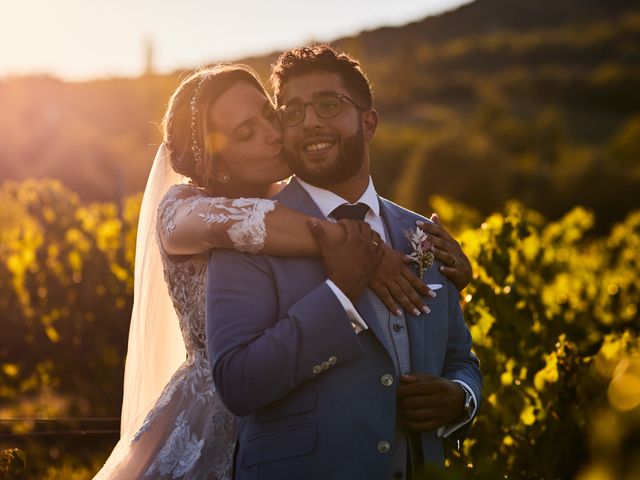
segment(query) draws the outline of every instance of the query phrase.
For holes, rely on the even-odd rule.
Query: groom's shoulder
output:
[[[272,197],[272,199],[279,203],[289,207],[295,207],[295,205],[301,202],[305,194],[305,191],[295,177],[291,177],[284,185],[277,194]]]
[[[394,202],[383,197],[379,197],[381,202],[385,205],[385,207],[399,218],[413,222],[418,221],[422,221],[428,223],[433,223],[431,220],[418,213],[408,209]]]

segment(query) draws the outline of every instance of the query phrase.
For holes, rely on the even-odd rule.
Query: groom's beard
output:
[[[301,179],[310,184],[323,188],[329,187],[347,180],[353,177],[361,169],[364,156],[364,148],[365,144],[362,125],[359,125],[358,131],[352,136],[341,139],[339,146],[339,153],[332,163],[321,168],[310,168],[300,156],[297,150],[283,148],[283,156],[293,172]]]

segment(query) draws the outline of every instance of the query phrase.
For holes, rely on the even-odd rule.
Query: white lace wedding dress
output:
[[[205,339],[205,305],[208,253],[189,256],[170,256],[160,247],[165,280],[178,317],[187,354],[187,358],[174,374],[140,428],[130,441],[120,441],[109,460],[95,478],[100,479],[210,479],[221,480],[230,478],[235,441],[235,422],[232,414],[227,411],[218,397],[212,380]],[[264,245],[265,238],[264,215],[274,208],[275,202],[264,199],[240,199],[210,198],[193,185],[174,185],[165,195],[158,209],[157,229],[164,229],[165,235],[170,235],[174,229],[177,212],[195,217],[201,222],[227,224],[227,233],[238,250],[258,253]],[[112,457],[118,461],[111,462]]]

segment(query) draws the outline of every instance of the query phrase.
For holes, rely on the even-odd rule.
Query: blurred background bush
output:
[[[382,121],[372,148],[373,174],[379,193],[427,215],[436,210],[472,259],[476,276],[461,297],[485,376],[484,405],[463,451],[453,456],[446,471],[425,473],[425,478],[501,478],[605,480],[640,479],[640,344],[638,327],[640,241],[640,8],[626,0],[558,0],[552,1],[478,0],[451,12],[400,27],[378,29],[333,42],[361,60],[372,81]],[[120,78],[70,83],[47,77],[4,78],[0,86],[0,478],[87,479],[99,468],[117,439],[123,368],[132,298],[135,232],[142,189],[160,137],[157,125],[181,74],[157,75],[151,71],[139,78]],[[244,59],[266,79],[275,54]]]
[[[474,281],[461,293],[465,311],[485,377],[485,403],[461,455],[455,455],[449,475],[456,475],[462,461],[464,473],[447,478],[503,478],[575,478],[635,478],[617,473],[626,469],[640,475],[636,438],[640,435],[640,341],[637,334],[640,297],[640,210],[634,211],[603,236],[593,235],[594,215],[578,206],[555,222],[513,200],[486,218],[470,207],[434,195],[426,208],[437,210],[462,243],[474,266]],[[40,475],[49,471],[52,478],[70,478],[60,472],[83,469],[85,479],[104,460],[116,438],[132,286],[134,235],[140,196],[129,197],[120,208],[112,203],[83,205],[75,194],[53,179],[6,184],[0,189],[0,199],[8,207],[2,217],[0,296],[3,314],[0,373],[0,418],[22,418],[26,420],[2,425],[2,445],[27,451],[27,467]],[[89,421],[94,417],[112,418],[109,431]],[[611,468],[610,477],[589,477],[591,470]],[[39,423],[28,418],[67,418],[63,423]]]

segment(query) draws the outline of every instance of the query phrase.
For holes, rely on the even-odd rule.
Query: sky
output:
[[[401,25],[455,8],[468,0],[271,0],[0,0],[0,78],[13,75],[47,74],[73,81],[114,76],[138,76],[144,71],[145,41],[152,41],[155,71],[163,73],[218,61],[229,61],[297,46],[314,41],[329,41],[376,27]]]

